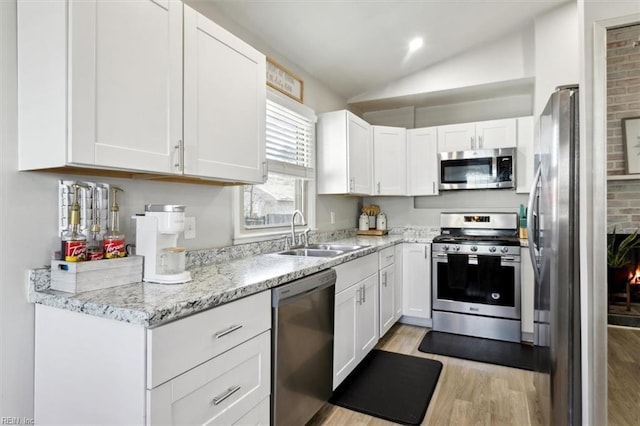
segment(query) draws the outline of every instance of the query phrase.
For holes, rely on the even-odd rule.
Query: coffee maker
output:
[[[177,246],[178,234],[184,231],[185,206],[178,205],[147,204],[144,216],[136,216],[136,254],[144,256],[144,264],[143,281],[155,283],[172,284],[184,283],[191,280],[191,275],[189,271],[185,271],[185,249]]]

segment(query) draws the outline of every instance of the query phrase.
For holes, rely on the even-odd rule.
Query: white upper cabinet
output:
[[[343,194],[366,195],[372,194],[373,170],[373,159],[371,127],[368,123],[347,110],[341,110],[322,114],[318,117],[317,132],[317,142],[318,194]]]
[[[204,16],[185,5],[184,10],[184,174],[194,176],[250,183],[263,183],[265,174],[265,144],[266,80],[265,56]]]
[[[516,119],[504,119],[498,120],[484,121],[476,123],[476,129],[477,149],[492,149],[516,147],[517,142],[516,127]]]
[[[516,119],[502,119],[500,120],[493,120],[474,123],[466,123],[442,126],[438,127],[438,152],[451,152],[467,150],[493,149],[516,147]]]
[[[412,196],[421,196],[438,195],[438,187],[439,177],[437,135],[437,127],[413,129],[407,130],[407,195]]]
[[[462,123],[464,124],[459,124],[440,126],[438,128],[438,152],[452,152],[473,149],[475,145],[475,123]]]
[[[127,2],[89,0],[62,2],[18,2],[19,127],[20,141],[19,166],[21,170],[61,167],[66,165],[166,173],[181,173],[180,150],[182,135],[182,2],[146,0]]]
[[[397,127],[379,126],[372,126],[373,132],[374,162],[374,195],[406,195],[406,129]]]

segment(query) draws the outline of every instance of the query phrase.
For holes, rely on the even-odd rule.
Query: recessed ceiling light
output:
[[[417,50],[423,46],[423,40],[421,37],[417,37],[413,39],[412,39],[409,44],[409,52],[413,52]]]

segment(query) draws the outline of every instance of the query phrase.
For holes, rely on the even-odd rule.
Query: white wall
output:
[[[349,98],[349,103],[354,103],[424,93],[442,91],[533,77],[535,72],[534,65],[533,27],[525,28],[520,32],[503,38],[479,48],[475,48],[397,81],[393,82],[382,88]]]
[[[427,197],[370,197],[363,199],[363,204],[377,204],[386,215],[389,227],[417,226],[422,227],[439,227],[440,213],[464,211],[477,212],[499,212],[518,213],[520,204],[527,205],[527,194],[517,194],[512,190],[463,190],[461,191],[442,191],[439,196]]]
[[[579,79],[578,12],[577,3],[570,2],[540,17],[535,20],[535,74],[536,78],[534,115],[539,116],[547,102],[550,95],[558,85],[577,84]]]
[[[17,124],[16,15],[16,0],[1,0],[0,5],[0,93],[0,201],[0,308],[0,416],[33,417],[33,395],[34,309],[26,300],[27,270],[49,264],[51,250],[57,247],[57,182],[59,178],[82,179],[76,176],[66,176],[37,172],[17,172],[18,146]],[[87,177],[86,180],[114,183],[126,190],[119,199],[122,226],[130,242],[133,237],[129,216],[142,211],[146,203],[186,204],[188,215],[196,216],[198,238],[182,241],[188,249],[218,247],[231,244],[233,228],[232,223],[232,188],[191,184],[181,184]],[[317,221],[320,231],[356,227],[358,198],[323,196],[317,202]],[[279,55],[277,60],[299,73],[305,81],[305,103],[318,112],[346,108],[345,101],[292,65]],[[336,212],[336,224],[330,224],[330,211]]]

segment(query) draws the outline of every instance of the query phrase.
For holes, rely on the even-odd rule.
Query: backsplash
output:
[[[186,269],[190,269],[218,263],[225,263],[247,257],[284,250],[284,242],[283,237],[271,240],[210,249],[193,250],[186,253]],[[431,238],[439,233],[439,229],[432,227],[416,227],[406,226],[389,229],[389,233],[396,235],[405,235],[408,242],[417,241],[426,238]],[[45,291],[50,289],[51,272],[49,267],[30,270],[28,291]],[[310,233],[310,243],[319,243],[356,237],[356,228],[333,231]]]

